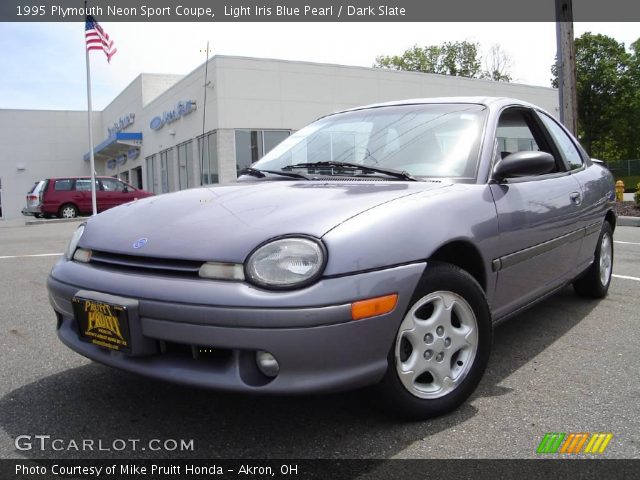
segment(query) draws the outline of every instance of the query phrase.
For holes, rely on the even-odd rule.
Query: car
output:
[[[39,198],[39,212],[42,216],[56,216],[60,218],[74,218],[82,214],[92,214],[91,176],[85,177],[70,177],[48,178],[42,182]],[[98,212],[141,198],[149,197],[153,194],[134,187],[116,178],[104,176],[96,176],[96,204]],[[34,196],[32,192],[27,198],[29,203],[29,197]]]
[[[322,118],[293,134],[242,173],[236,182],[191,189],[136,201],[90,218],[75,231],[67,250],[48,276],[48,289],[60,340],[77,353],[108,366],[159,379],[198,387],[255,394],[307,394],[362,389],[388,410],[402,417],[424,419],[450,412],[466,400],[478,385],[490,357],[493,327],[571,283],[580,296],[603,298],[611,282],[615,225],[613,177],[590,158],[577,141],[554,117],[536,106],[515,99],[463,97],[399,101],[345,110]]]
[[[41,181],[36,181],[32,187],[27,194],[26,199],[26,207],[22,211],[23,215],[30,216],[34,216],[39,219],[42,215],[41,208],[41,201],[42,203],[41,194],[42,190],[45,184],[45,180],[39,180]]]

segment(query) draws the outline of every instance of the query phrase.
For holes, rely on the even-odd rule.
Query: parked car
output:
[[[613,178],[606,169],[592,162],[577,141],[551,115],[528,103],[503,98],[447,98],[402,101],[352,109],[327,116],[294,134],[241,174],[238,182],[183,191],[139,201],[90,218],[76,230],[65,253],[47,278],[50,298],[57,317],[58,336],[65,345],[88,358],[119,369],[182,384],[246,393],[301,394],[373,387],[372,396],[398,414],[420,419],[446,413],[461,404],[475,389],[489,360],[493,326],[571,283],[580,296],[605,297],[611,280],[615,223]]]
[[[42,197],[42,190],[46,182],[45,180],[41,180],[34,183],[34,184],[27,194],[26,199],[26,207],[22,211],[23,214],[29,216],[34,216],[39,219],[42,215],[41,209]]]
[[[74,218],[81,214],[92,214],[91,177],[62,177],[58,178],[50,178],[36,183],[40,185],[37,197],[34,190],[27,195],[27,211],[33,211],[35,215],[52,216],[57,216],[61,218]],[[153,194],[136,188],[126,183],[112,177],[106,177],[98,176],[96,180],[96,203],[98,212],[138,199],[145,198]]]

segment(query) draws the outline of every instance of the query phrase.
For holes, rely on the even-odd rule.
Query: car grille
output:
[[[90,263],[95,265],[122,269],[126,269],[187,276],[197,277],[200,267],[204,262],[198,261],[160,258],[119,254],[108,252],[92,250],[91,254]]]

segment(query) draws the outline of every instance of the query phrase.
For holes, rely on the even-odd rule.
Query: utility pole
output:
[[[577,136],[577,123],[578,119],[577,106],[576,75],[575,52],[573,28],[573,23],[572,0],[555,0],[556,18],[557,52],[557,64],[559,95],[560,115],[560,120],[570,132]]]

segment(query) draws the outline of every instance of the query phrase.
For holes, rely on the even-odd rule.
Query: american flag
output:
[[[85,31],[86,43],[86,47],[88,51],[95,50],[102,50],[106,56],[109,63],[111,58],[118,50],[114,47],[114,42],[104,30],[92,16],[88,15],[86,19]]]

